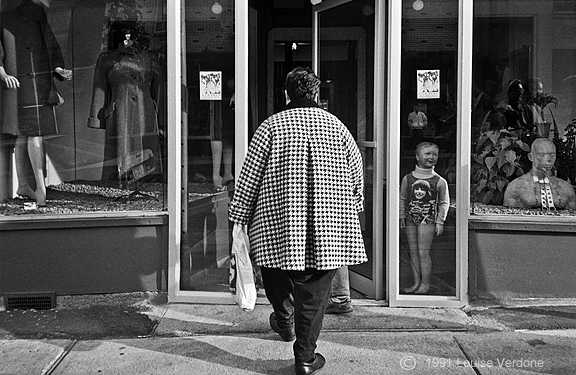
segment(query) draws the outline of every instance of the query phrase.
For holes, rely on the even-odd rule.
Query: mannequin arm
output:
[[[0,66],[0,79],[5,82],[7,87],[10,89],[15,89],[19,87],[20,85],[18,79],[15,77],[7,74],[3,66]]]

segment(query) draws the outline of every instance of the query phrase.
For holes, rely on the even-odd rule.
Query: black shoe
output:
[[[279,328],[276,318],[275,314],[276,313],[272,312],[269,319],[270,325],[273,331],[279,334],[281,338],[285,341],[291,341],[295,339],[295,334],[293,326],[283,329]]]
[[[313,362],[295,362],[295,371],[296,375],[309,375],[316,374],[319,370],[323,368],[326,362],[325,358],[320,354],[316,353]]]
[[[335,303],[331,301],[330,301],[326,309],[325,313],[328,314],[340,314],[349,313],[353,311],[353,308],[351,302]]]

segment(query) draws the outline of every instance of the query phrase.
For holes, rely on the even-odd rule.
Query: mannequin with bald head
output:
[[[573,186],[566,181],[553,176],[552,169],[556,160],[556,148],[553,142],[546,138],[537,138],[532,144],[531,151],[527,156],[532,163],[532,167],[530,171],[512,181],[507,187],[504,196],[504,206],[515,207],[533,208],[554,209],[576,209],[576,195]]]

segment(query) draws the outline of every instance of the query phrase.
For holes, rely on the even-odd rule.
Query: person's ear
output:
[[[528,157],[529,161],[533,162],[533,155],[531,151],[529,154],[528,152]]]
[[[290,101],[290,98],[287,92],[287,90],[284,90],[285,100],[285,101],[287,105]]]

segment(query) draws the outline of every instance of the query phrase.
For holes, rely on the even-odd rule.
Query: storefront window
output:
[[[1,59],[0,78],[2,82],[0,152],[0,216],[123,211],[163,211],[166,206],[166,131],[166,0],[97,0],[80,2],[36,0],[1,1]]]
[[[400,154],[400,220],[399,293],[405,295],[456,296],[456,281],[456,189],[457,111],[458,1],[427,2],[404,0],[402,27],[401,113],[400,133],[401,143],[397,150]]]
[[[573,215],[576,205],[574,186],[576,182],[576,78],[574,65],[576,29],[576,1],[474,1],[473,78],[472,145],[472,214],[540,214]]]
[[[182,203],[182,223],[180,289],[188,290],[229,292],[228,280],[229,274],[229,254],[231,246],[231,224],[228,219],[228,206],[234,190],[235,106],[235,46],[234,23],[234,0],[207,2],[185,2],[185,62],[184,67],[187,89],[187,124],[182,130],[184,145],[183,159],[187,166],[183,173],[182,189],[187,198]]]

